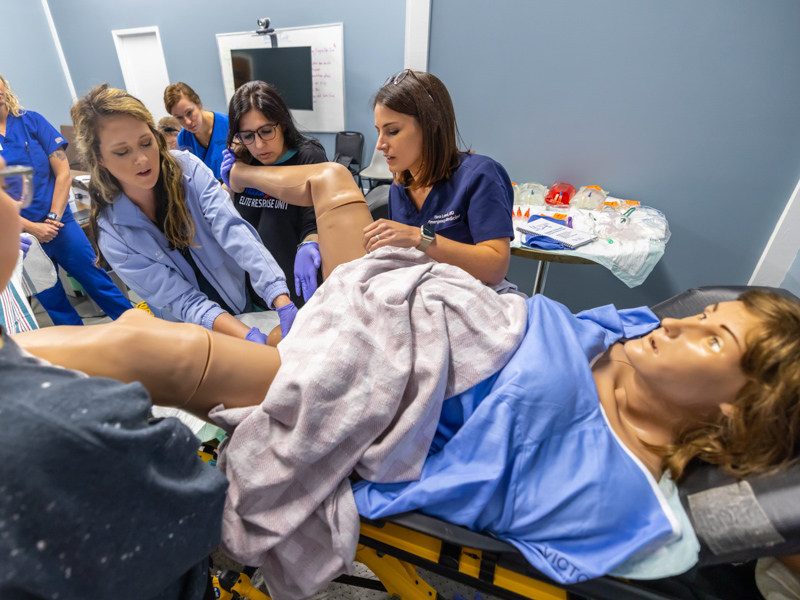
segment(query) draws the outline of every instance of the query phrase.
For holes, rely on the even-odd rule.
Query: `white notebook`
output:
[[[597,239],[594,235],[572,229],[563,225],[544,219],[537,219],[528,223],[516,226],[517,230],[528,235],[549,237],[561,243],[567,248],[574,249],[589,243]]]

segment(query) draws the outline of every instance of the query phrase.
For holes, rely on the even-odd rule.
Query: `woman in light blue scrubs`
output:
[[[131,308],[131,304],[114,284],[106,272],[95,265],[97,257],[88,239],[74,219],[67,203],[71,181],[69,166],[64,150],[67,143],[47,120],[39,114],[22,108],[4,79],[0,75],[0,153],[8,165],[31,166],[34,170],[33,186],[34,196],[31,205],[21,211],[23,230],[37,238],[48,256],[70,274],[109,317],[116,319],[125,311]],[[68,300],[62,285],[57,285],[36,295],[55,325],[83,325],[82,320]]]
[[[220,167],[222,160],[222,153],[225,149],[229,123],[227,114],[204,110],[200,98],[192,88],[183,82],[177,82],[168,86],[164,93],[164,101],[166,110],[176,119],[183,128],[178,135],[177,141],[179,150],[187,150],[194,154],[210,168],[216,178],[220,178]]]

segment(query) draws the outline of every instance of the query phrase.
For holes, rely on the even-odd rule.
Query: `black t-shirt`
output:
[[[317,232],[315,215],[313,207],[300,207],[287,204],[260,191],[252,188],[247,188],[244,192],[235,194],[234,205],[242,217],[256,228],[265,246],[273,256],[285,274],[292,301],[299,307],[303,304],[302,298],[296,296],[294,282],[294,263],[298,245],[309,235]],[[315,144],[308,142],[299,148],[296,154],[286,161],[276,166],[286,166],[327,162],[327,158],[323,149]],[[252,159],[251,164],[257,165],[262,164]]]
[[[0,354],[0,434],[5,452],[0,468],[0,598],[7,600],[110,598],[117,600],[199,600],[208,586],[207,557],[218,545],[227,483],[223,475],[198,459],[198,440],[178,419],[152,419],[150,396],[140,384],[124,384],[107,378],[89,378],[81,373],[54,367],[27,354],[3,333]]]

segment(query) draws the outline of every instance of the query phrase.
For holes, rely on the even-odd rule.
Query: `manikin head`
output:
[[[751,291],[742,295],[738,301],[721,303],[707,307],[703,313],[684,319],[664,319],[661,327],[643,338],[625,343],[625,352],[637,375],[652,392],[697,426],[685,430],[674,445],[661,449],[664,468],[671,470],[674,478],[679,477],[687,463],[694,457],[723,466],[730,472],[740,476],[767,471],[786,464],[800,455],[800,304],[770,292]]]
[[[433,74],[406,69],[389,78],[372,99],[375,116],[375,125],[379,136],[376,148],[385,155],[391,172],[396,174],[397,180],[411,189],[430,186],[437,181],[449,177],[460,164],[459,137],[455,114],[451,98],[444,84]]]

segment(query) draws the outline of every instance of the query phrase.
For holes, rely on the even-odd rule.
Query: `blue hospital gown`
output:
[[[647,308],[618,311],[611,305],[573,315],[563,305],[539,295],[528,300],[529,312],[525,339],[507,365],[498,374],[444,403],[440,423],[419,481],[389,484],[361,482],[353,487],[359,514],[372,519],[415,510],[480,531],[487,531],[517,547],[533,566],[557,581],[571,583],[603,575],[639,551],[671,542],[680,536],[680,528],[652,476],[619,440],[604,417],[589,363],[618,339],[641,336],[659,325],[656,316]]]

